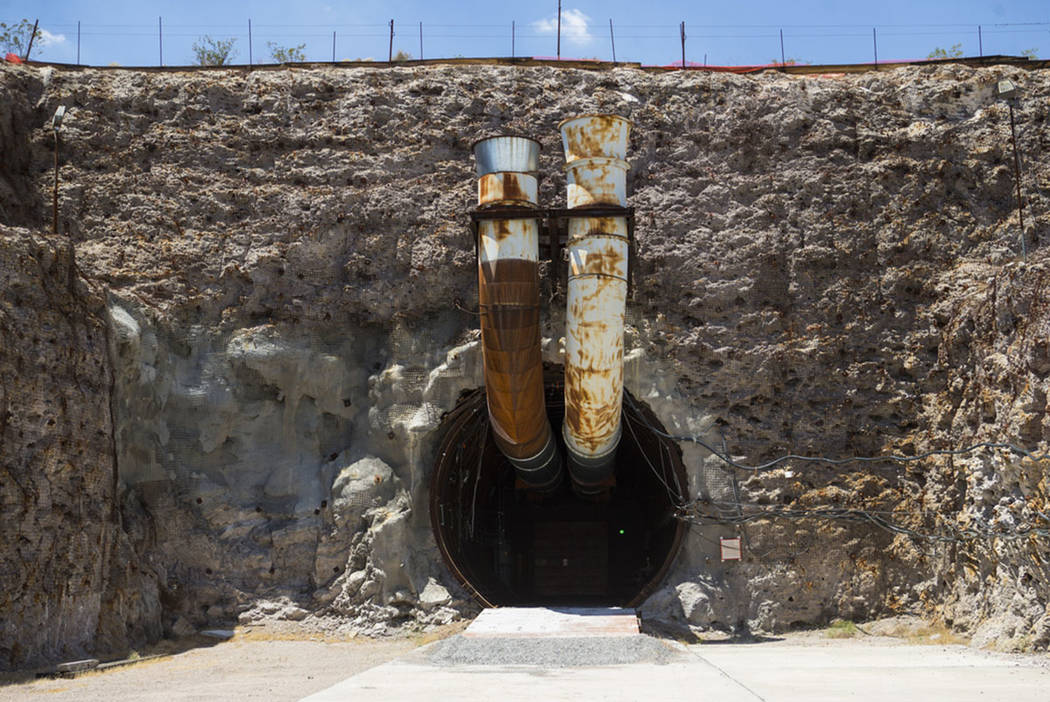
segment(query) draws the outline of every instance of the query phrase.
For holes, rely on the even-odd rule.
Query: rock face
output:
[[[834,457],[951,448],[981,440],[1047,447],[1046,247],[1049,73],[939,65],[867,74],[815,77],[478,66],[177,72],[0,67],[0,215],[4,285],[0,293],[3,540],[0,545],[0,666],[23,666],[75,651],[118,650],[132,641],[258,616],[336,615],[367,632],[405,621],[443,621],[472,607],[440,561],[428,526],[427,481],[440,416],[481,381],[476,332],[473,244],[464,216],[475,200],[470,142],[490,134],[521,131],[543,141],[541,202],[558,207],[564,188],[558,120],[583,112],[616,112],[634,120],[627,193],[637,212],[638,259],[628,316],[626,384],[673,432],[701,438],[752,464],[790,452]],[[1016,529],[1050,525],[1045,467],[997,450],[906,464],[788,465],[760,472],[729,471],[706,450],[683,443],[697,521],[667,582],[643,607],[645,616],[739,632],[911,611],[946,620],[988,645],[1047,645],[1046,536],[1011,538]],[[1018,144],[1025,159],[1029,261],[1020,263],[1007,110],[993,99],[994,81],[1006,76],[1021,85]],[[60,238],[48,237],[52,137],[42,126],[58,103],[68,107],[61,157]],[[1005,529],[1004,537],[934,542],[854,520],[863,509],[922,535]],[[555,276],[548,285],[545,337],[562,336],[564,292]],[[742,534],[744,560],[721,564],[716,538]],[[776,507],[780,515],[730,526],[742,513]],[[854,521],[812,516],[827,507],[851,511]]]
[[[0,659],[1,667],[20,666],[47,659],[72,658],[97,648],[118,649],[129,640],[160,634],[154,628],[161,611],[154,580],[138,559],[135,529],[121,518],[110,403],[113,374],[107,351],[104,294],[79,275],[68,239],[0,226],[0,511]]]

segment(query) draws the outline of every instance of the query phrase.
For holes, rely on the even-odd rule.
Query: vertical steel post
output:
[[[983,47],[982,26],[978,24],[979,51],[979,56],[983,56]]]
[[[249,57],[249,66],[253,66],[252,36],[252,27],[251,20],[249,17],[248,21]]]
[[[158,16],[158,29],[159,51],[159,65],[163,67],[163,46],[162,23],[162,17]]]
[[[389,35],[388,63],[392,63],[392,47],[394,35],[394,21],[392,18],[389,23],[390,30]]]
[[[682,62],[682,69],[684,70],[686,66],[685,49],[686,34],[685,31],[685,23],[686,22],[682,21],[680,27],[681,44]]]
[[[1020,164],[1017,145],[1014,111],[1012,102],[1008,104],[1010,115],[1011,132],[1015,170],[1015,178],[1020,229],[1020,237],[1023,259],[1027,260],[1024,219],[1023,218],[1023,204],[1021,188],[1021,181]]]
[[[877,35],[875,26],[873,29],[873,36],[874,58],[874,62],[877,68],[878,61],[877,44]]]
[[[613,21],[610,17],[609,21],[610,35],[611,46],[612,52],[612,59],[613,63],[616,63],[615,41],[614,36]]]
[[[77,65],[80,65],[80,58],[81,36],[81,23],[78,19],[77,26]]]
[[[514,58],[515,56],[515,21],[512,20],[512,48],[511,57]]]
[[[23,58],[24,61],[28,61],[31,50],[37,31],[39,20],[37,19],[34,23],[33,29],[29,40],[26,52]]]
[[[558,0],[557,15],[557,59],[560,60],[560,40],[561,18],[561,0]]]
[[[786,58],[785,54],[784,45],[783,31],[781,28],[779,32],[780,38],[780,44],[782,59],[782,67],[786,67]]]
[[[336,31],[333,31],[332,36],[332,62],[335,63],[336,61]]]
[[[419,42],[420,48],[419,59],[422,60],[423,58],[423,24],[421,21],[419,24]]]
[[[53,195],[53,233],[58,235],[58,194],[59,172],[59,131],[57,127],[54,130],[54,172]]]

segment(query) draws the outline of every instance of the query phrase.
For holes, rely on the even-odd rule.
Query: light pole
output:
[[[54,137],[54,172],[53,195],[53,233],[58,235],[58,195],[59,173],[59,130],[63,120],[66,110],[65,106],[59,106],[56,111],[51,121]]]
[[[1023,258],[1026,262],[1027,257],[1023,211],[1023,204],[1021,188],[1021,180],[1020,163],[1016,135],[1016,128],[1013,101],[1019,94],[1019,89],[1011,80],[1005,79],[998,82],[996,90],[998,97],[1006,101],[1009,109],[1015,172],[1015,181],[1020,230],[1020,239]]]

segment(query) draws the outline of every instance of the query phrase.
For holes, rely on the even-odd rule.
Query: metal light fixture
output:
[[[52,128],[56,130],[60,127],[66,112],[66,108],[63,104],[63,106],[59,106],[53,116],[51,123]]]
[[[1012,81],[1008,79],[1004,79],[997,83],[997,93],[999,98],[1006,99],[1017,97],[1019,90],[1016,84]]]
[[[1027,259],[1024,222],[1023,215],[1023,203],[1021,189],[1021,182],[1020,163],[1016,135],[1016,130],[1013,101],[1021,94],[1018,86],[1012,81],[1008,79],[999,80],[996,87],[997,96],[1007,101],[1010,115],[1011,135],[1014,159],[1017,202],[1020,230],[1020,240],[1023,259]]]

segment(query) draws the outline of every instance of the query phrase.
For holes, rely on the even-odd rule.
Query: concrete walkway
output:
[[[363,672],[307,698],[303,702],[330,702],[368,699],[395,700],[435,700],[560,701],[681,699],[690,701],[747,702],[780,702],[949,700],[953,702],[1021,702],[1050,699],[1050,669],[1046,655],[1015,656],[978,651],[963,646],[907,645],[896,639],[876,637],[842,640],[825,639],[818,633],[792,635],[780,640],[750,644],[711,643],[686,646],[639,635],[611,637],[608,632],[594,634],[601,639],[550,637],[550,645],[563,647],[544,664],[452,663],[441,647],[463,653],[462,643],[489,643],[488,651],[536,645],[536,636],[496,638],[499,625],[490,619],[484,623],[485,638],[456,637],[418,649],[402,658]],[[592,658],[595,648],[641,651],[639,661],[613,665],[573,664],[580,643]],[[652,658],[653,646],[667,652]],[[558,630],[563,637],[566,624],[561,619]],[[521,622],[520,612],[506,620]]]

